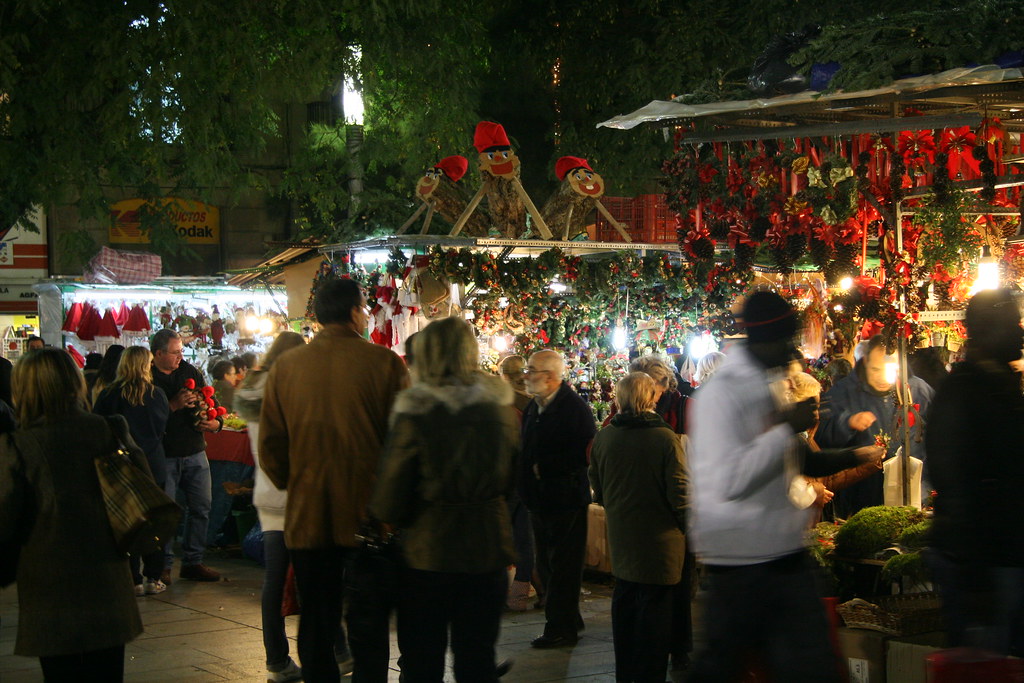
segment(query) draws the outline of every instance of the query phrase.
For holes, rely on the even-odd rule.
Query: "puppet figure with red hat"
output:
[[[403,234],[426,208],[430,209],[419,234],[425,234],[429,232],[431,221],[435,212],[451,224],[455,224],[466,209],[470,195],[465,183],[460,182],[468,168],[468,160],[461,155],[447,156],[427,170],[416,186],[416,196],[423,202],[397,234]],[[469,218],[463,228],[467,235],[479,237],[486,236],[489,230],[489,223],[485,215],[475,212]]]
[[[520,178],[520,163],[501,124],[483,120],[477,124],[474,136],[474,145],[478,152],[479,168],[483,183],[476,195],[471,200],[453,228],[451,235],[459,234],[483,197],[487,196],[491,225],[507,237],[512,239],[521,237],[526,229],[526,210],[533,216],[533,225],[546,240],[552,236],[543,218],[523,187]]]
[[[561,183],[558,188],[547,201],[541,213],[545,221],[555,233],[565,240],[570,240],[586,232],[589,217],[595,208],[607,214],[599,200],[604,194],[605,185],[602,177],[593,170],[586,159],[574,156],[563,156],[555,162],[555,175]]]

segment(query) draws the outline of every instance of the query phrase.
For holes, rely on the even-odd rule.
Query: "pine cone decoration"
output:
[[[767,218],[759,215],[752,223],[750,230],[750,238],[754,241],[759,242],[763,242],[766,236],[768,231],[771,227],[771,221]]]
[[[935,172],[933,178],[933,187],[936,202],[942,204],[947,203],[950,197],[949,193],[952,185],[946,170],[948,161],[948,154],[944,153],[938,153],[935,158]]]
[[[879,318],[881,311],[879,300],[875,299],[866,302],[861,305],[858,312],[860,318],[867,320],[876,320]]]
[[[825,266],[824,271],[825,277],[828,284],[833,286],[838,284],[843,277],[852,276],[857,274],[857,268],[855,262],[859,249],[857,244],[837,244],[834,255],[831,261]]]
[[[807,238],[803,235],[793,234],[788,237],[785,244],[785,249],[789,260],[794,263],[798,260],[807,252],[808,244]]]
[[[702,237],[694,241],[690,245],[696,258],[703,261],[708,261],[714,259],[715,247],[714,242],[707,238]]]
[[[788,242],[786,246],[780,247],[772,245],[769,249],[772,260],[781,274],[790,274],[793,270],[793,261],[789,259],[788,246]]]
[[[730,225],[723,219],[714,219],[708,222],[708,227],[709,233],[712,239],[720,241],[723,241],[727,239],[730,231]]]
[[[809,243],[809,251],[812,262],[817,266],[819,270],[824,270],[832,259],[835,251],[825,242],[814,237],[811,237]]]
[[[902,185],[903,178],[906,169],[904,160],[902,156],[898,154],[893,154],[891,163],[890,182],[891,197],[893,202],[901,200],[904,196],[904,191]]]
[[[753,261],[756,251],[756,247],[752,245],[741,242],[736,245],[734,252],[734,259],[735,267],[739,270],[747,270],[753,265]]]

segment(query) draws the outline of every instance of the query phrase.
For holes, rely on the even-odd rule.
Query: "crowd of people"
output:
[[[552,349],[503,359],[497,377],[481,372],[476,334],[461,317],[436,320],[409,340],[405,359],[365,339],[369,313],[359,285],[343,278],[322,284],[313,301],[321,330],[311,342],[292,332],[281,333],[263,358],[220,359],[209,367],[217,397],[247,420],[256,469],[253,500],[263,529],[265,577],[261,601],[267,681],[388,680],[390,622],[395,615],[403,681],[442,682],[449,647],[456,681],[495,682],[513,665],[495,657],[502,610],[544,609],[544,626],[530,644],[537,649],[573,648],[586,626],[579,609],[590,503],[604,506],[614,586],[611,611],[617,681],[733,681],[754,652],[779,681],[843,680],[804,536],[822,516],[844,517],[882,501],[882,463],[899,445],[878,439],[901,428],[886,365],[892,360],[879,337],[863,341],[853,367],[829,366],[827,390],[799,365],[797,312],[777,294],[757,291],[744,301],[740,323],[746,337],[700,359],[692,389],[666,357],[640,356],[615,387],[615,408],[602,426],[566,377],[564,357]],[[205,374],[184,359],[181,336],[165,328],[144,347],[113,348],[80,371],[61,348],[32,349],[13,368],[10,391],[13,410],[0,402],[0,583],[18,582],[20,615],[15,653],[39,657],[47,681],[71,680],[86,669],[102,680],[122,680],[125,646],[143,627],[134,597],[162,593],[172,581],[174,543],[155,553],[126,557],[113,544],[92,460],[122,442],[137,467],[186,508],[178,580],[217,581],[220,573],[204,564],[212,484],[204,434],[221,430],[223,420],[196,409]],[[1017,302],[1007,291],[976,295],[967,310],[968,354],[947,379],[931,362],[930,382],[911,376],[913,454],[925,461],[937,495],[930,563],[947,612],[951,644],[981,644],[997,652],[1023,654],[1024,542],[1012,506],[1024,475],[1019,362],[1024,338]],[[291,566],[301,605],[297,664],[291,656],[280,610]],[[691,607],[698,557],[706,589],[703,648],[694,654]],[[75,566],[76,582],[68,583],[52,566]]]

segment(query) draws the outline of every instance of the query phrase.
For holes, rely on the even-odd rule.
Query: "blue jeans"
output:
[[[212,487],[209,463],[204,450],[195,454],[180,458],[166,458],[166,470],[165,491],[173,500],[179,491],[183,494],[186,515],[184,532],[181,541],[183,565],[202,564],[204,554],[212,499]],[[173,542],[169,542],[165,548],[165,567],[169,569],[173,564]]]

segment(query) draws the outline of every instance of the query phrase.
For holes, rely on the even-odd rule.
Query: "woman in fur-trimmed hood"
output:
[[[519,427],[511,388],[499,378],[478,371],[478,348],[471,327],[458,317],[431,322],[414,340],[416,383],[397,397],[371,510],[381,521],[400,527],[404,558],[408,564],[399,595],[398,636],[403,670],[408,680],[439,680],[443,677],[445,636],[450,624],[456,680],[495,681],[494,649],[507,587],[506,567],[515,560],[506,500],[513,490]]]

